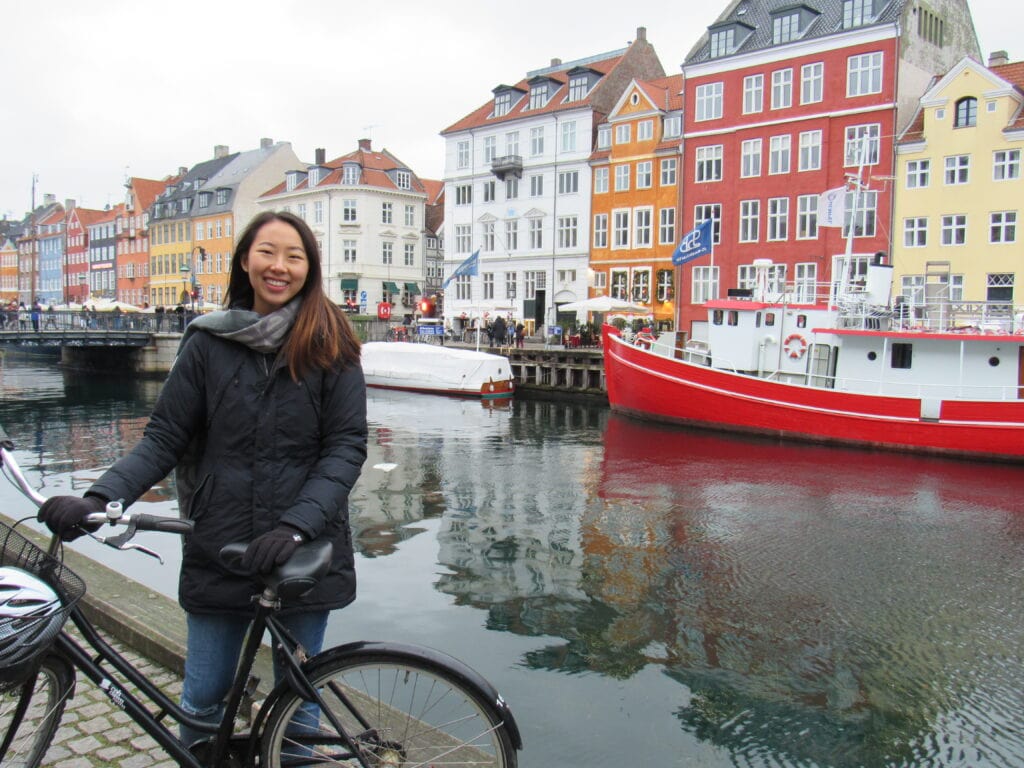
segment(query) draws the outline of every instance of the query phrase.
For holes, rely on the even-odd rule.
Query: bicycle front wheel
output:
[[[0,768],[35,768],[39,766],[57,730],[67,701],[73,691],[74,673],[69,664],[60,657],[47,654],[42,660],[37,674],[23,685],[0,693]]]
[[[365,653],[330,659],[308,671],[308,678],[323,698],[329,714],[290,692],[277,702],[270,715],[262,739],[261,766],[276,768],[321,765],[359,766],[359,762],[331,721],[339,722],[350,739],[358,745],[368,765],[381,768],[412,768],[416,766],[455,765],[482,768],[516,768],[516,753],[499,712],[474,689],[440,666],[386,653]]]

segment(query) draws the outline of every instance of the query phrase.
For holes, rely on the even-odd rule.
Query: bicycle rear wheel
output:
[[[48,653],[41,661],[37,674],[21,686],[0,693],[0,768],[36,768],[41,762],[57,730],[66,704],[74,689],[74,671],[64,659]]]
[[[326,660],[306,673],[332,714],[363,751],[370,766],[390,768],[436,765],[470,765],[476,768],[516,768],[516,753],[498,710],[477,691],[442,666],[386,653],[361,653]],[[268,718],[261,742],[261,766],[276,768],[322,765],[359,766],[358,762],[325,714],[290,691],[277,702]]]

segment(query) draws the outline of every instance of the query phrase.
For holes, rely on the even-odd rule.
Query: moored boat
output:
[[[868,265],[859,284],[833,289],[820,300],[792,287],[774,292],[768,289],[769,261],[756,262],[757,281],[749,296],[707,301],[706,337],[679,344],[674,333],[629,344],[609,325],[602,330],[608,401],[613,410],[649,419],[799,439],[1011,461],[1024,461],[1024,339],[1019,318],[1009,304],[994,302],[968,304],[928,295],[918,306],[908,301],[890,302],[891,267],[879,262]]]
[[[403,342],[368,342],[362,345],[362,368],[368,386],[401,390],[492,399],[513,397],[514,382],[507,357],[477,351],[431,344]]]

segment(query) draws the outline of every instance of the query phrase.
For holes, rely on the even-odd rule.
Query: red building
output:
[[[734,1],[690,53],[683,66],[685,85],[682,232],[709,218],[714,220],[715,252],[681,267],[678,296],[678,329],[699,334],[692,323],[706,320],[704,301],[753,288],[755,259],[771,259],[770,288],[797,301],[812,301],[837,275],[837,261],[846,249],[846,232],[853,225],[851,276],[856,279],[876,253],[890,251],[895,136],[912,115],[933,74],[945,71],[964,55],[979,55],[970,14],[965,0],[947,0],[933,5],[934,13],[907,0],[816,0],[782,5],[764,0]],[[847,193],[844,227],[818,227],[818,195],[843,186],[860,167],[862,151],[866,187],[857,198],[857,215],[852,218],[853,191]]]
[[[67,240],[63,282],[66,302],[83,303],[89,294],[89,227],[108,214],[104,211],[76,207],[68,212],[66,228]]]

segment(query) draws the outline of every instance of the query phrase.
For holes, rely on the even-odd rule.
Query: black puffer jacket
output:
[[[198,451],[196,486],[190,504],[181,513],[195,521],[195,531],[185,542],[178,599],[187,612],[251,614],[251,596],[259,591],[253,579],[227,571],[218,560],[219,548],[230,542],[246,542],[284,522],[304,532],[309,539],[325,536],[334,540],[334,560],[328,576],[292,609],[339,608],[355,599],[355,578],[347,499],[365,461],[367,432],[365,383],[360,367],[310,373],[297,384],[273,355],[260,354],[239,343],[199,331],[187,341],[166,382],[140,443],[94,483],[90,491],[109,499],[123,499],[127,505],[171,472],[186,452]]]

